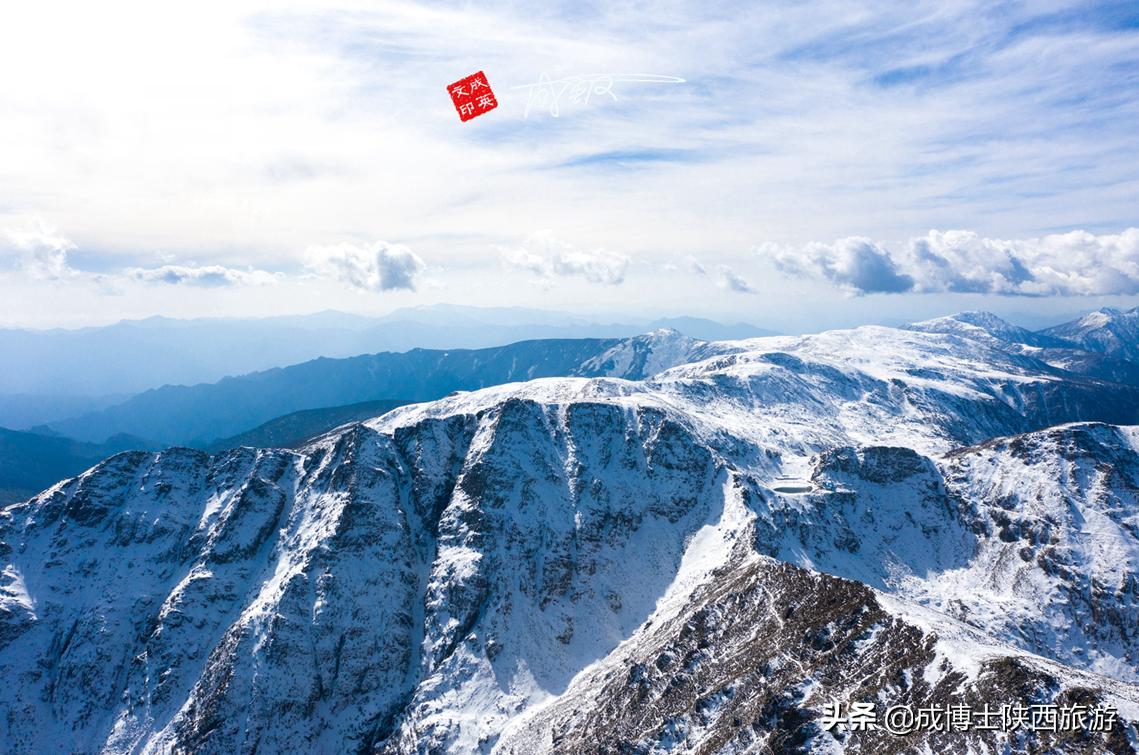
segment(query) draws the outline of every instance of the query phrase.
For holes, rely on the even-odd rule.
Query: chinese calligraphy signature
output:
[[[513,90],[527,90],[527,102],[523,118],[528,118],[530,113],[536,108],[546,110],[552,117],[559,117],[562,104],[586,104],[594,97],[608,98],[615,103],[619,99],[613,88],[618,84],[625,83],[656,84],[677,84],[686,83],[682,77],[648,74],[593,74],[552,79],[543,72],[536,83],[512,87]]]

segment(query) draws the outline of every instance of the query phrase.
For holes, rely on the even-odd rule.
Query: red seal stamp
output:
[[[465,122],[497,107],[497,101],[483,72],[479,71],[446,87],[451,96],[454,105],[460,117],[461,121]]]

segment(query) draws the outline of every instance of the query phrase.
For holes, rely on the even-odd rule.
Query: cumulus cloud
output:
[[[331,277],[357,288],[371,291],[416,290],[416,278],[426,267],[424,261],[406,246],[378,241],[369,248],[346,243],[309,248],[307,255],[307,267],[318,275]]]
[[[819,277],[837,284],[841,287],[860,293],[895,293],[907,291],[913,288],[914,280],[904,273],[900,273],[889,253],[870,239],[862,237],[850,237],[836,241],[832,244],[812,243],[800,249],[775,248],[773,257],[777,268],[784,272],[805,277]]]
[[[123,293],[120,284],[125,281],[205,287],[222,287],[244,285],[260,285],[277,282],[280,275],[253,269],[243,270],[216,265],[202,266],[191,266],[168,264],[153,268],[130,267],[114,273],[100,274],[78,270],[69,265],[68,254],[78,248],[67,237],[52,227],[39,220],[21,229],[6,229],[3,234],[18,252],[17,261],[20,269],[29,277],[41,280],[71,280],[83,283],[93,283],[102,294],[115,295]]]
[[[1131,228],[1119,234],[1094,235],[1083,230],[1024,240],[998,240],[983,238],[969,231],[930,232],[927,236],[911,240],[905,254],[906,263],[914,270],[919,290],[993,293],[1007,295],[1127,295],[1139,293],[1139,229]]]
[[[623,254],[599,248],[587,251],[555,238],[546,230],[529,235],[520,247],[504,250],[503,259],[507,266],[529,271],[547,280],[557,276],[580,276],[593,283],[617,285],[623,282],[631,259]]]
[[[32,225],[22,229],[9,229],[4,233],[18,252],[18,265],[30,277],[41,280],[58,280],[73,276],[78,272],[69,266],[67,258],[68,253],[76,248],[72,242],[55,229],[38,220]]]
[[[987,239],[967,230],[931,231],[924,236],[912,238],[902,248],[892,251],[863,236],[840,239],[830,244],[812,243],[799,248],[764,246],[757,251],[770,257],[779,270],[795,276],[827,280],[854,294],[963,292],[1015,296],[1074,295],[1129,295],[1139,293],[1139,229],[1130,228],[1119,234],[1097,235],[1082,231],[1018,240]]]
[[[241,270],[218,265],[200,266],[165,265],[155,268],[127,268],[122,272],[125,278],[146,283],[193,286],[207,288],[228,287],[246,285],[263,285],[277,282],[279,276],[262,270]]]

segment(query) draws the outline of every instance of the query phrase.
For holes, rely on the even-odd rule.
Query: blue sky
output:
[[[0,197],[0,325],[79,325],[140,316],[267,315],[335,307],[367,313],[432,302],[534,306],[586,313],[699,314],[793,330],[908,319],[976,307],[1043,317],[1139,300],[1139,166],[1139,10],[1134,3],[885,3],[531,4],[320,3],[210,2],[172,9],[149,3],[54,3],[49,1],[0,9]],[[526,114],[526,84],[572,76],[635,73],[680,77],[684,84],[614,83],[615,95]],[[460,124],[444,87],[477,70],[485,71],[501,105],[491,113]]]

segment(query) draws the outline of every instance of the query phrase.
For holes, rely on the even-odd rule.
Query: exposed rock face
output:
[[[698,591],[678,615],[646,629],[580,678],[558,701],[526,719],[505,737],[498,751],[518,754],[602,752],[799,753],[838,751],[877,753],[913,752],[915,747],[950,752],[1132,752],[1126,732],[1028,732],[1019,737],[989,732],[947,731],[901,737],[882,730],[828,730],[819,709],[829,702],[873,701],[881,714],[891,706],[928,707],[966,706],[978,711],[995,701],[1022,700],[1028,703],[1061,705],[1076,699],[1094,704],[1102,694],[1079,683],[1066,668],[1032,659],[994,656],[979,659],[970,674],[957,669],[939,655],[936,636],[883,609],[871,588],[762,558],[744,559],[717,573],[715,582]],[[1101,681],[1089,676],[1085,682],[1096,686]]]
[[[11,752],[207,752],[876,752],[1129,752],[1138,745],[1131,723],[1139,718],[1137,432],[1107,425],[1073,425],[992,439],[1084,417],[1130,422],[1133,388],[1069,375],[1028,357],[948,336],[872,328],[800,339],[776,338],[725,345],[723,352],[645,379],[551,379],[498,387],[397,410],[367,423],[342,428],[295,452],[238,450],[215,456],[186,450],[119,455],[0,516],[0,674],[0,727]],[[820,723],[824,703],[832,700],[890,705],[1039,703],[1077,699],[1117,706],[1125,722],[1115,732],[890,734],[828,731]]]

